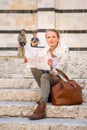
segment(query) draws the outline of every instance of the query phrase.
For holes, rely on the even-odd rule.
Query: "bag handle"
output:
[[[60,75],[62,75],[68,82],[70,80],[66,74],[60,70],[58,69],[56,69]]]

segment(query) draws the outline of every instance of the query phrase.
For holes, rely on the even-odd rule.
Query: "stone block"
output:
[[[7,47],[7,48],[10,47],[10,48],[13,47],[14,48],[14,47],[18,47],[18,41],[17,38],[18,38],[19,33],[11,34],[11,33],[8,34],[8,33],[3,33],[3,34],[0,34],[0,47],[3,47],[4,48],[5,47],[6,48]],[[27,44],[30,45],[30,40],[31,40],[32,34],[26,34]],[[0,51],[0,55],[2,55],[3,51]],[[11,50],[9,51],[10,54]],[[20,31],[22,28],[19,31]],[[12,54],[13,55],[14,53]],[[5,53],[7,53],[5,52]],[[13,51],[12,51],[13,52]]]
[[[74,79],[81,87],[82,89],[86,89],[85,84],[85,79]]]
[[[21,30],[23,28],[27,30],[35,30],[36,28],[36,13],[33,14],[29,13],[13,13],[15,14],[9,13],[11,14],[7,13],[3,13],[5,14],[0,14],[0,20],[1,18],[0,25],[1,30]]]
[[[61,13],[56,15],[58,18],[58,22],[57,20],[56,25],[59,29],[60,30],[85,30],[87,27],[86,22],[87,24],[87,14],[85,13],[78,13],[78,16],[77,13]]]
[[[50,118],[44,119],[37,121],[39,120],[32,121],[27,118],[20,118],[22,117],[16,118],[13,117],[9,118],[1,118],[0,121],[0,130],[8,130],[6,129],[11,130],[59,130],[57,129],[62,130],[66,130],[64,129],[68,130],[72,129],[70,130],[86,130],[87,128],[87,120],[83,119],[85,120],[66,119],[67,118],[63,119],[59,118],[59,119]]]
[[[79,48],[80,47],[82,48],[85,47],[83,48],[87,47],[87,45],[86,34],[84,33],[85,34],[80,34],[70,33],[72,34],[68,33],[70,34],[64,33],[66,34],[61,34],[60,37],[60,42],[67,44],[69,47],[74,47],[75,49],[75,47]]]
[[[74,52],[76,51],[71,51],[70,53],[70,57],[68,65],[69,66],[68,70],[70,77],[75,78],[85,78],[83,79],[87,78],[87,73],[86,69],[87,63],[87,57],[86,59],[87,52],[85,51],[78,51]]]
[[[55,1],[53,0],[38,0],[38,8],[55,8]]]
[[[63,118],[67,117],[68,118],[78,118],[78,112],[79,106],[78,105],[64,106],[66,105],[60,106],[59,106],[51,105],[53,106],[49,105],[47,107],[47,117],[61,118],[63,117]]]
[[[38,12],[37,17],[37,22],[38,26],[37,24],[38,29],[44,29],[55,28],[55,13],[51,11],[52,12],[49,11],[47,12],[45,12],[41,13],[43,12]]]
[[[40,90],[38,88],[30,89],[26,89],[22,88],[24,89],[0,89],[0,101],[35,101],[39,100],[40,96]]]
[[[63,118],[78,119],[85,119],[86,121],[87,117],[87,104],[77,105],[72,105],[68,106],[70,105],[66,106],[65,105],[63,106],[55,106],[49,103],[48,103],[46,107],[46,117],[49,118]],[[5,102],[0,102],[0,117],[4,116],[15,117],[27,117],[33,113],[37,106],[37,104],[33,102],[25,102],[25,101],[20,102],[16,101],[18,102],[13,102],[3,101]]]
[[[1,78],[0,81],[0,86],[1,90],[3,88],[8,88],[12,89],[10,88],[15,89],[19,88],[18,89],[20,88],[24,89],[28,88],[26,89],[33,88],[38,88],[38,86],[34,79],[27,79],[29,78],[24,79],[20,79],[8,78]]]
[[[85,81],[85,87],[87,90],[87,78]]]
[[[83,99],[84,103],[87,103],[87,89],[85,89],[82,91],[83,95]]]
[[[74,1],[70,0],[56,0],[56,8],[63,9],[71,9],[69,10],[74,9],[86,9],[87,7],[87,1],[86,0],[82,1],[84,0],[72,0]]]
[[[37,1],[38,0],[26,0],[26,2],[23,0],[18,1],[18,0],[13,1],[9,0],[3,0],[5,1],[1,0],[0,3],[0,9],[7,10],[5,9],[9,10],[7,9],[14,10],[23,10],[36,9]]]
[[[79,117],[83,119],[86,118],[87,118],[87,110],[86,112],[87,103],[86,105],[85,103],[83,108],[80,104],[79,109]],[[87,95],[87,94],[86,93],[86,95]]]

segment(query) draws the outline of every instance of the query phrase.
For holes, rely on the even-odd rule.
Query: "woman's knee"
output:
[[[46,73],[41,76],[41,80],[47,79],[45,80],[50,80],[50,75]]]

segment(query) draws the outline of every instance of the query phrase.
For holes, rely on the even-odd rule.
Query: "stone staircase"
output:
[[[80,105],[62,106],[55,106],[50,103],[47,104],[46,110],[47,118],[45,119],[40,120],[32,121],[28,119],[28,115],[32,114],[35,109],[37,106],[37,104],[35,102],[39,99],[40,95],[40,90],[32,75],[32,74],[29,68],[26,67],[23,61],[23,59],[18,59],[15,57],[6,57],[6,56],[0,58],[0,130],[71,130],[87,130],[87,87],[85,88],[83,88],[83,95],[84,103]],[[80,80],[80,84],[82,84],[82,80],[78,79],[79,82]]]

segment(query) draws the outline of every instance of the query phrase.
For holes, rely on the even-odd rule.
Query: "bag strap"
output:
[[[66,74],[60,70],[58,69],[56,69],[60,75],[62,75],[68,82],[70,80]]]

